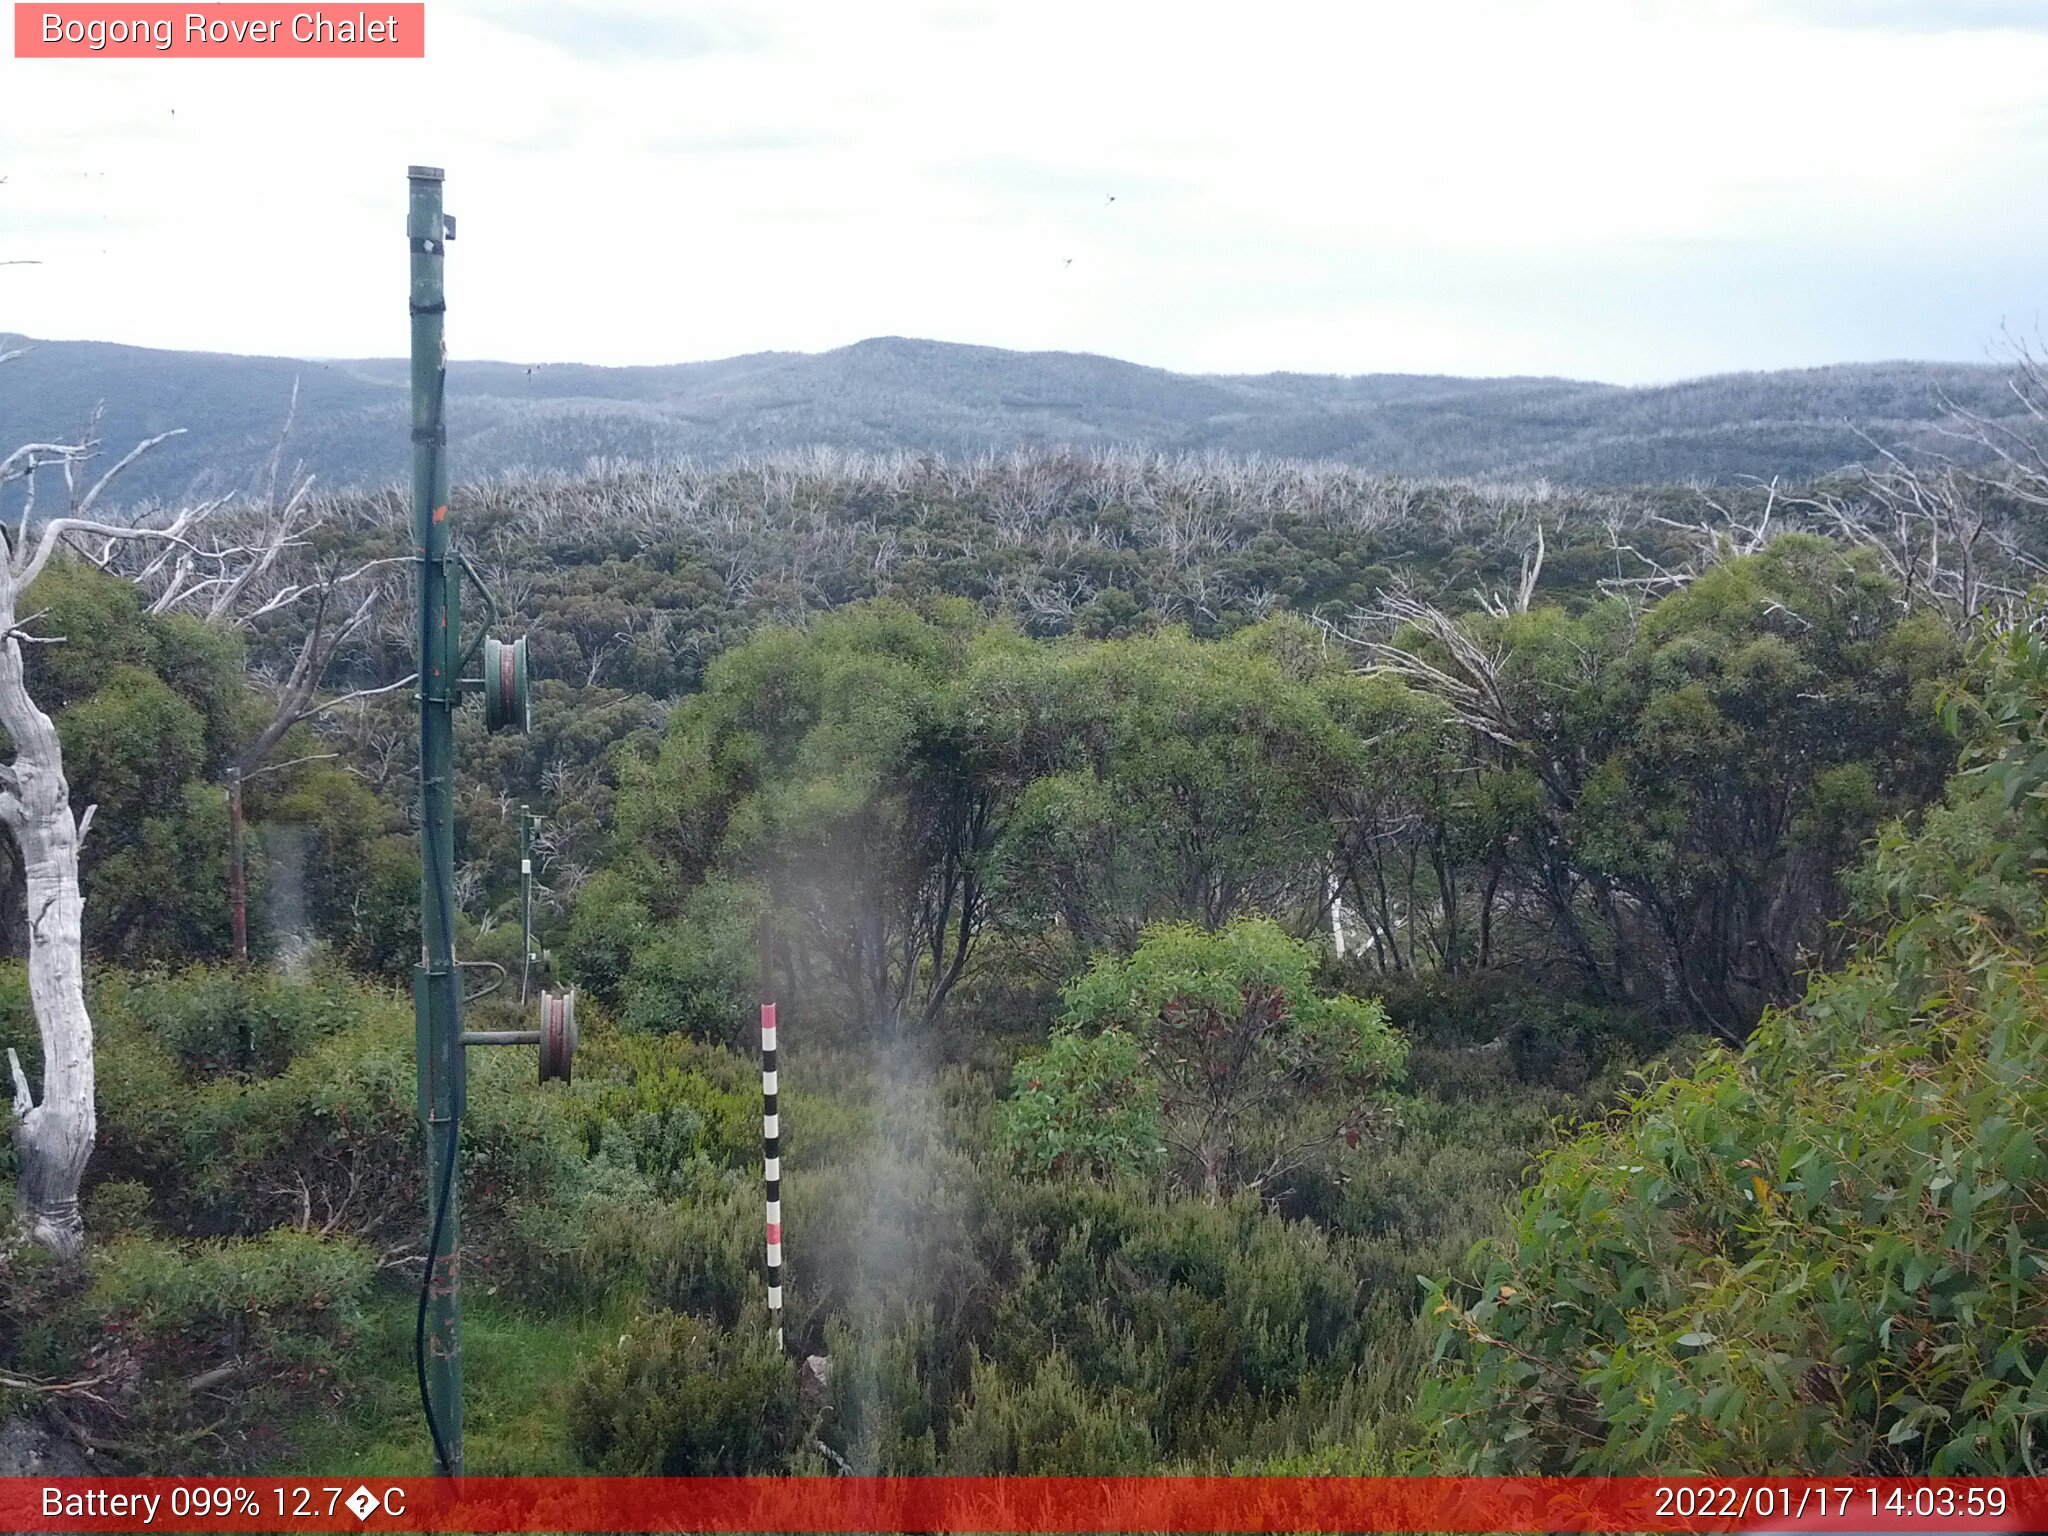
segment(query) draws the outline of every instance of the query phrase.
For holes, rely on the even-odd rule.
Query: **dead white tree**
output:
[[[1345,625],[1317,621],[1328,637],[1358,650],[1370,670],[1393,676],[1443,700],[1469,729],[1513,750],[1522,747],[1528,734],[1510,701],[1502,676],[1507,654],[1500,643],[1480,635],[1441,608],[1404,590],[1384,594],[1375,609],[1358,613]]]
[[[1909,610],[1924,603],[1963,625],[1987,614],[2009,616],[2022,605],[2027,589],[2048,576],[2048,565],[2024,544],[2021,511],[2048,505],[2048,471],[2022,457],[2023,438],[2006,425],[1958,414],[1967,429],[1956,433],[1979,445],[1979,464],[1959,463],[1938,455],[1920,455],[1912,461],[1868,438],[1877,460],[1855,472],[1844,489],[1822,488],[1794,503],[1823,531],[1842,542],[1874,550],[1901,589],[1901,603]]]
[[[1701,501],[1719,519],[1688,522],[1653,513],[1630,514],[1617,507],[1610,507],[1603,521],[1610,549],[1616,558],[1616,575],[1598,581],[1602,591],[1642,600],[1686,587],[1712,567],[1731,559],[1757,554],[1769,544],[1780,501],[1779,480],[1770,480],[1762,510],[1752,515],[1727,506],[1702,487],[1694,488]],[[1657,558],[1622,537],[1624,532],[1645,534],[1652,528],[1670,529],[1683,536],[1680,554]]]
[[[27,502],[18,521],[0,520],[0,722],[13,746],[13,759],[0,768],[0,820],[18,848],[25,880],[30,997],[42,1048],[42,1092],[39,1100],[15,1049],[6,1051],[12,1080],[18,1215],[28,1236],[66,1262],[76,1259],[84,1243],[77,1191],[96,1136],[93,1027],[84,997],[79,849],[96,807],[74,817],[59,738],[53,722],[28,693],[23,646],[55,639],[28,633],[19,600],[59,551],[80,538],[172,544],[207,558],[189,536],[200,515],[188,510],[165,527],[122,527],[74,515],[31,522],[35,476],[42,470],[60,468],[75,505],[89,508],[148,445],[125,456],[76,497],[77,473],[89,462],[96,444],[87,441],[29,444],[0,459],[0,491],[18,481],[27,483]]]
[[[1480,606],[1493,616],[1504,618],[1511,613],[1525,613],[1529,610],[1544,562],[1546,550],[1543,522],[1539,513],[1534,523],[1534,543],[1523,550],[1519,585],[1512,604],[1500,593],[1480,594]]]
[[[43,1097],[38,1103],[14,1047],[6,1052],[13,1081],[14,1136],[18,1167],[17,1204],[28,1234],[62,1259],[75,1259],[84,1241],[76,1194],[95,1138],[93,1034],[83,995],[82,911],[77,850],[92,816],[92,807],[74,822],[55,724],[35,704],[26,687],[16,601],[55,548],[48,534],[33,552],[26,537],[9,541],[0,586],[0,719],[15,746],[13,761],[0,771],[0,817],[23,858],[29,926],[29,985],[43,1051]]]

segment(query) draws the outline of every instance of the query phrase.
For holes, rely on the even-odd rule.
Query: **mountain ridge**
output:
[[[728,459],[819,445],[855,451],[961,454],[1051,447],[1243,454],[1338,461],[1402,477],[1551,480],[1583,485],[1816,476],[1871,457],[1864,432],[1889,447],[1936,447],[1952,405],[1996,417],[2013,408],[1997,366],[1904,361],[1734,373],[1639,387],[1543,376],[1476,378],[1429,374],[1188,374],[1078,351],[1031,351],[882,335],[819,353],[768,351],[684,363],[626,366],[455,360],[449,372],[450,454],[458,481],[528,470],[578,472],[591,460]],[[0,350],[28,349],[0,372],[0,438],[73,437],[104,401],[100,435],[109,452],[180,425],[187,431],[159,447],[124,479],[123,500],[222,494],[247,487],[269,464],[296,380],[300,395],[288,453],[332,489],[398,484],[406,472],[408,363],[398,358],[309,359],[156,349],[0,333]]]

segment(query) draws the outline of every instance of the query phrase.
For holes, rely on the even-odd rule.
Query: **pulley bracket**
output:
[[[461,1042],[464,1047],[484,1046],[535,1045],[540,1047],[539,1080],[544,1083],[552,1080],[571,1081],[574,1055],[579,1039],[574,1007],[574,989],[564,992],[543,992],[540,1001],[540,1028],[534,1029],[462,1032]]]

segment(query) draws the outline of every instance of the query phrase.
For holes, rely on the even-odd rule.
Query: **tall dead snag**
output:
[[[13,1080],[14,1137],[18,1164],[17,1203],[28,1235],[64,1260],[76,1257],[84,1239],[76,1195],[95,1138],[93,1033],[83,994],[82,917],[77,851],[92,809],[74,822],[56,727],[27,691],[15,602],[41,562],[24,567],[11,547],[0,580],[0,720],[14,744],[14,758],[0,773],[0,820],[14,839],[23,861],[28,918],[30,994],[43,1049],[43,1098],[37,1103],[15,1049],[6,1051]]]
[[[61,547],[83,537],[120,541],[158,541],[215,563],[232,557],[203,553],[186,537],[207,509],[187,509],[162,528],[117,527],[83,517],[111,481],[151,444],[146,443],[119,461],[81,495],[77,475],[96,445],[89,441],[28,444],[0,460],[0,492],[21,481],[25,499],[16,522],[0,514],[0,722],[13,746],[12,760],[0,767],[0,819],[19,850],[25,879],[30,997],[42,1048],[42,1095],[38,1101],[16,1050],[6,1050],[12,1081],[18,1212],[27,1235],[65,1261],[77,1258],[84,1240],[77,1193],[95,1138],[93,1027],[84,998],[79,848],[96,808],[74,817],[57,730],[28,692],[22,646],[47,638],[27,634],[18,601]],[[32,522],[37,474],[46,469],[60,470],[73,514]]]

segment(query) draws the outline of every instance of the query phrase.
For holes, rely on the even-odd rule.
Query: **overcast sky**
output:
[[[0,268],[0,329],[169,347],[329,357],[404,352],[404,168],[443,164],[460,231],[449,262],[451,354],[527,361],[674,362],[899,334],[1018,348],[1086,350],[1191,371],[1542,373],[1638,383],[1737,369],[1904,357],[1980,360],[2000,355],[2000,330],[2035,336],[2048,312],[2048,0],[1335,0],[1322,4],[1119,4],[1114,0],[779,0],[754,6],[619,0],[429,0],[426,61],[0,61],[0,254],[42,263]]]

